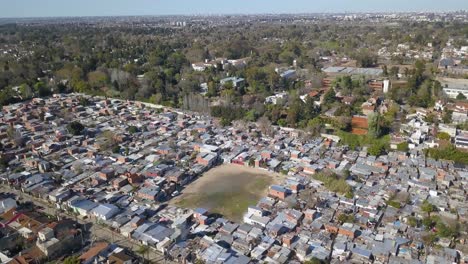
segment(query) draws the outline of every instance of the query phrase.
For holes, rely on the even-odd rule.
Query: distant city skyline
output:
[[[4,18],[19,17],[56,17],[79,16],[111,16],[144,15],[172,15],[245,14],[286,13],[327,13],[350,12],[442,12],[462,10],[468,10],[468,0],[391,0],[330,0],[326,1],[298,0],[281,1],[277,0],[238,0],[234,1],[212,0],[200,0],[196,1],[190,0],[78,0],[74,1],[66,0],[0,0],[0,17]]]

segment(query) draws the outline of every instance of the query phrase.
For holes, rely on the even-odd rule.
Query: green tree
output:
[[[90,103],[89,99],[85,97],[80,97],[79,100],[79,104],[82,106],[88,106]]]
[[[374,113],[368,116],[368,128],[369,126],[368,133],[369,137],[373,138],[377,138],[381,137],[383,133],[382,126],[382,118],[380,114],[378,113]]]
[[[130,134],[134,134],[138,132],[138,128],[135,126],[130,126],[128,127],[128,131]]]
[[[338,219],[339,222],[344,223],[353,223],[355,219],[354,215],[350,214],[346,214],[342,213],[344,214],[340,214],[337,219]]]
[[[336,94],[333,88],[330,88],[326,93],[324,96],[324,104],[329,105],[333,104],[336,100]]]
[[[48,96],[51,94],[51,90],[42,82],[38,82],[34,85],[34,89],[39,96],[39,97],[43,97]]]
[[[437,134],[437,138],[441,140],[450,140],[451,138],[451,137],[448,133],[444,132],[440,132],[438,133]]]
[[[26,84],[23,84],[19,87],[19,91],[23,99],[29,99],[33,97],[34,95],[34,93],[30,86]]]
[[[400,67],[394,66],[390,69],[389,75],[392,77],[397,77],[400,69],[398,68]]]
[[[442,117],[442,121],[446,124],[448,124],[452,123],[452,115],[453,111],[449,110],[445,110]]]
[[[398,151],[407,152],[409,150],[409,146],[408,142],[403,142],[397,145],[397,149]]]
[[[80,264],[81,262],[77,256],[70,256],[68,257],[63,260],[63,264]]]
[[[121,147],[119,145],[115,145],[114,147],[113,145],[112,152],[115,153],[119,153],[121,151]]]
[[[370,155],[377,156],[383,155],[385,152],[385,145],[379,142],[375,142],[375,143],[371,145],[368,149],[368,152]]]
[[[429,217],[430,217],[430,216],[432,212],[436,212],[437,210],[436,206],[435,206],[427,201],[426,199],[421,206],[421,209],[422,211],[427,213]]]
[[[251,167],[255,167],[255,160],[256,159],[252,158],[250,159],[249,160],[248,165]]]
[[[418,225],[418,221],[415,217],[411,216],[409,218],[408,216],[407,222],[409,226],[413,227],[417,227]]]
[[[312,258],[311,259],[304,262],[304,264],[322,264],[327,263],[315,257],[314,257]]]
[[[463,93],[459,93],[456,97],[457,100],[466,100],[467,98]]]
[[[73,121],[67,125],[67,131],[73,135],[78,136],[76,135],[81,135],[85,128],[81,123],[77,121]]]
[[[139,255],[140,254],[143,260],[143,263],[147,263],[147,259],[150,257],[148,256],[150,251],[149,247],[145,245],[141,245],[136,251]]]
[[[373,67],[376,65],[377,61],[377,57],[374,53],[373,55],[369,50],[365,49],[361,50],[354,56],[357,61],[358,66],[361,67],[367,68],[368,67]]]
[[[388,68],[385,64],[382,68],[383,71],[383,75],[387,77],[389,75],[388,70]]]

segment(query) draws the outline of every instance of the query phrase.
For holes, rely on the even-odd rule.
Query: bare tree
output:
[[[7,134],[10,140],[10,141],[14,143],[16,147],[23,147],[25,143],[24,139],[20,131],[19,131],[12,126],[10,126],[7,131]]]
[[[271,136],[273,133],[273,127],[270,121],[266,116],[262,116],[262,117],[258,119],[257,124],[257,125],[262,133],[263,134],[269,136]]]

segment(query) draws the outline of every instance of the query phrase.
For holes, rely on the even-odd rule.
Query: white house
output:
[[[97,218],[106,221],[110,219],[118,213],[119,213],[120,209],[114,205],[105,203],[107,204],[101,204],[97,206],[97,207],[93,209],[92,214]]]

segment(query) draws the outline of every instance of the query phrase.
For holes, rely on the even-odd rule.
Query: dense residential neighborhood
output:
[[[0,10],[0,264],[116,264],[159,263],[217,264],[291,263],[319,264],[340,263],[413,264],[468,263],[468,4],[457,0],[437,1],[302,1],[257,3],[253,1],[159,1],[68,1],[50,0],[45,3],[25,0],[5,2]],[[197,7],[201,14],[169,15],[162,11],[171,5],[171,13]],[[323,13],[306,13],[311,7]],[[218,14],[208,10],[226,10]]]
[[[28,102],[4,106],[1,117],[2,160],[8,160],[8,170],[0,175],[4,188],[13,190],[17,196],[1,198],[2,241],[13,241],[9,234],[15,234],[14,242],[0,244],[9,246],[2,249],[2,261],[10,258],[13,263],[28,263],[28,259],[45,259],[80,252],[67,244],[78,245],[86,231],[75,224],[89,222],[151,249],[176,262],[193,262],[198,259],[210,263],[253,263],[257,262],[286,263],[315,259],[334,262],[348,260],[353,262],[402,263],[452,263],[466,260],[465,229],[468,218],[467,196],[468,170],[456,163],[424,157],[423,147],[434,142],[423,121],[410,129],[424,133],[409,151],[391,151],[384,155],[371,156],[365,148],[357,151],[339,143],[339,138],[327,135],[309,140],[301,138],[297,130],[275,127],[271,136],[263,134],[256,123],[246,124],[244,128],[220,126],[217,120],[193,113],[137,102],[86,96],[81,94],[56,94],[48,98],[36,98]],[[180,208],[167,202],[205,172],[223,163],[254,167],[283,174],[282,181],[269,187],[267,196],[247,208],[241,222],[234,222],[202,208]],[[101,242],[92,244],[78,257],[85,263],[92,263],[96,259],[138,259],[134,254],[125,253],[127,249],[101,238]],[[28,199],[41,201],[65,218],[46,217],[36,210],[28,211],[19,204]],[[345,181],[345,188],[331,191],[328,181],[338,181],[339,174]],[[13,252],[20,245],[28,245],[19,256],[7,256],[4,252]],[[434,221],[435,228],[425,231],[426,221]],[[454,132],[460,145],[465,134]],[[409,132],[406,140],[411,141],[416,137]]]

